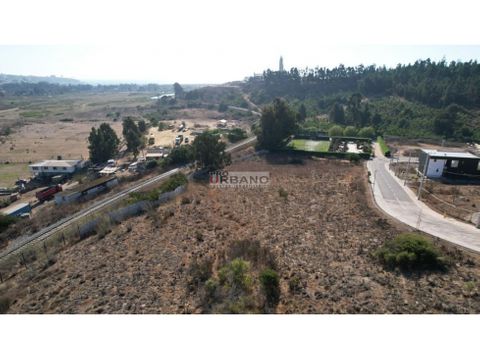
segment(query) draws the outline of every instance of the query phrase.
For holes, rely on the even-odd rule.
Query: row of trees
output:
[[[332,69],[320,68],[300,70],[292,68],[289,72],[285,71],[281,72],[268,70],[264,72],[262,81],[252,77],[247,84],[247,89],[257,95],[257,100],[266,102],[276,97],[290,97],[302,99],[310,97],[317,97],[344,92],[360,92],[368,96],[373,95],[379,95],[384,96],[395,95],[436,107],[445,107],[453,102],[466,107],[480,107],[480,65],[477,61],[461,62],[452,62],[448,64],[444,61],[435,62],[428,59],[418,61],[413,64],[402,65],[392,68],[369,66],[346,67],[341,65]]]
[[[144,85],[132,84],[104,85],[76,84],[78,85],[64,85],[47,82],[13,82],[0,84],[0,92],[5,95],[18,96],[37,96],[58,95],[71,93],[95,91],[96,92],[170,92],[173,86],[169,85],[148,84]]]
[[[88,140],[89,144],[88,147],[91,161],[95,163],[101,163],[115,157],[118,153],[120,141],[114,130],[106,123],[102,123],[98,128],[92,127]],[[127,150],[137,156],[141,148],[145,147],[145,138],[144,134],[148,131],[148,127],[144,120],[140,120],[138,124],[130,117],[126,117],[123,121],[123,128],[122,133],[127,145]]]
[[[230,163],[230,156],[226,151],[226,144],[220,141],[220,135],[206,132],[197,136],[191,145],[186,145],[174,148],[169,157],[169,164],[183,164],[196,161],[198,166],[211,170],[222,168]],[[95,163],[101,163],[115,157],[118,153],[118,149],[120,141],[115,132],[107,123],[102,123],[99,128],[92,128],[88,139],[90,156],[91,161]],[[122,133],[127,145],[127,150],[137,156],[140,150],[145,144],[145,139],[144,134],[148,129],[146,124],[142,119],[137,123],[130,117],[123,119],[123,129]]]

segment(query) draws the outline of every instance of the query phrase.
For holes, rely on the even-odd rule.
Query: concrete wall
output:
[[[118,184],[118,180],[119,179],[115,178],[110,181],[106,183],[93,188],[85,192],[72,193],[67,195],[62,194],[62,192],[55,194],[55,202],[57,205],[69,203],[81,199],[87,199],[95,197],[98,193],[102,191],[106,188],[111,188]]]
[[[427,173],[427,177],[432,178],[437,178],[442,176],[444,168],[446,163],[446,159],[440,159],[430,158],[428,165]]]
[[[146,211],[151,208],[158,206],[174,198],[178,195],[182,193],[186,190],[186,185],[178,187],[174,190],[170,192],[166,193],[160,195],[158,200],[152,202],[148,201],[141,201],[107,213],[106,215],[114,222],[119,222],[127,218],[141,213]],[[94,233],[97,225],[101,220],[100,218],[97,218],[79,226],[78,229],[80,237],[84,237]]]

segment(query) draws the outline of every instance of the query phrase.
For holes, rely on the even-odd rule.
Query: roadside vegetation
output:
[[[158,187],[152,190],[144,192],[135,192],[130,195],[129,203],[132,203],[145,200],[148,201],[154,201],[158,200],[160,195],[164,193],[169,192],[174,190],[180,186],[185,185],[188,181],[186,176],[182,173],[177,173],[172,176]]]
[[[381,150],[384,155],[384,156],[389,157],[391,154],[389,147],[388,147],[383,138],[384,137],[379,136],[377,139],[377,143],[379,144]]]
[[[398,268],[402,270],[442,270],[446,268],[447,262],[445,257],[438,248],[431,243],[427,238],[419,234],[411,233],[404,233],[397,236],[395,239],[385,242],[374,254],[380,262],[390,268]]]

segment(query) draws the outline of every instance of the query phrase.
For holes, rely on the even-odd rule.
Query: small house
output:
[[[418,168],[419,172],[430,178],[450,177],[454,178],[475,179],[480,179],[480,157],[479,157],[467,152],[449,152],[426,149],[422,149],[419,156],[419,164]]]
[[[78,169],[82,168],[83,163],[82,160],[46,160],[29,165],[30,172],[36,177],[61,175],[66,174],[71,174],[75,173]]]

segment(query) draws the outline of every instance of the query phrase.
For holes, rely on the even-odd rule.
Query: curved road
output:
[[[412,227],[434,236],[477,252],[480,252],[480,230],[473,226],[439,214],[417,199],[414,193],[407,187],[403,186],[402,181],[397,178],[393,174],[388,168],[389,160],[376,151],[376,158],[367,162],[367,167],[371,174],[372,186],[375,201],[380,208],[385,212],[396,219]]]

